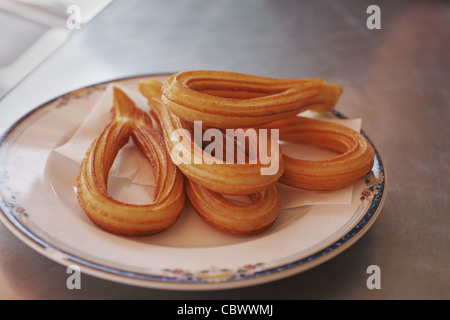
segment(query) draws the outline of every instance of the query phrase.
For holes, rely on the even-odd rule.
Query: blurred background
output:
[[[66,41],[71,31],[84,25],[109,4],[112,0],[0,0],[0,42],[1,46],[0,57],[0,97],[12,88],[62,44]],[[78,23],[68,21],[70,15],[77,13],[69,7],[75,5],[81,12]]]

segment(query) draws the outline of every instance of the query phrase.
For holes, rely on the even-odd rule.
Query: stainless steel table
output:
[[[205,292],[168,291],[130,286],[83,275],[81,290],[68,290],[66,268],[40,255],[17,239],[4,226],[0,224],[0,298],[7,299],[367,299],[450,299],[450,226],[449,203],[450,181],[450,125],[450,77],[450,3],[446,1],[292,1],[286,0],[270,1],[228,0],[224,1],[186,0],[182,1],[116,0],[91,21],[72,33],[66,43],[44,61],[0,101],[0,128],[2,132],[23,115],[42,103],[68,91],[99,82],[141,74],[162,73],[194,69],[228,70],[273,77],[322,77],[343,87],[344,94],[336,109],[349,117],[363,117],[363,128],[380,151],[387,173],[387,197],[381,214],[370,230],[354,245],[329,261],[303,273],[270,283],[245,288]],[[379,265],[381,273],[381,288],[369,290],[366,284],[369,265]],[[366,11],[371,4],[377,4],[381,12],[380,29],[368,29],[367,22],[371,14]]]

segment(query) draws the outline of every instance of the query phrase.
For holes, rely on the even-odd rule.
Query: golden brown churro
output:
[[[185,176],[201,185],[202,185],[213,191],[226,194],[249,194],[262,191],[275,184],[278,180],[282,173],[283,166],[281,160],[276,160],[280,162],[277,170],[271,174],[261,175],[261,169],[270,166],[262,164],[260,160],[253,163],[230,163],[217,158],[206,152],[197,144],[196,144],[192,128],[188,123],[177,116],[166,107],[161,101],[161,91],[162,83],[154,79],[150,79],[145,81],[141,81],[139,85],[139,90],[149,101],[150,106],[157,112],[164,135],[166,144],[170,154],[177,157],[179,153],[183,155],[176,163]],[[273,146],[279,149],[278,142],[274,140],[269,136],[266,141],[268,149]],[[195,158],[200,160],[194,163]]]
[[[291,116],[295,115],[304,110],[329,111],[335,106],[342,92],[342,88],[336,85],[327,83],[322,79],[318,78],[310,79],[281,79],[262,77],[232,72],[216,71],[189,71],[172,75],[165,83],[162,92],[163,103],[175,114],[186,121],[202,121],[205,126],[221,128],[246,128],[253,127]]]
[[[273,175],[261,175],[259,164],[239,164],[225,163],[220,161],[216,163],[203,163],[195,164],[191,162],[177,164],[188,180],[186,187],[188,196],[194,207],[203,219],[216,228],[225,232],[241,235],[254,234],[266,229],[276,221],[281,208],[281,200],[275,184],[283,171],[279,170]],[[195,153],[199,153],[201,157],[213,157],[209,154],[205,154],[204,150],[195,144],[192,131],[181,119],[170,111],[161,101],[161,94],[160,89],[163,83],[150,79],[140,83],[139,88],[142,94],[147,97],[149,104],[157,111],[164,134],[167,147],[170,153],[174,150],[174,145],[171,137],[174,132],[181,129],[185,136],[186,143],[182,151],[192,155],[191,159],[195,158]],[[250,195],[251,204],[237,204],[223,197],[221,194]]]
[[[241,235],[255,234],[269,228],[276,220],[281,209],[281,202],[276,183],[283,183],[294,187],[313,190],[333,190],[353,184],[373,168],[374,149],[360,133],[338,124],[297,116],[300,111],[328,112],[334,107],[342,94],[342,88],[319,79],[280,79],[254,76],[239,73],[215,71],[189,71],[171,75],[165,83],[150,78],[139,82],[139,91],[148,101],[150,114],[158,119],[162,134],[153,128],[149,116],[135,107],[132,101],[119,89],[114,89],[113,119],[90,148],[81,166],[78,181],[78,197],[81,205],[93,222],[109,232],[127,235],[147,235],[164,230],[176,221],[184,203],[183,174],[186,182],[186,192],[193,206],[202,218],[217,229],[229,233]],[[119,150],[131,136],[152,165],[157,183],[154,203],[142,206],[121,203],[107,195],[107,177],[112,164]],[[326,160],[302,160],[283,155],[279,140],[317,145],[337,151],[340,155]],[[246,195],[251,203],[237,203],[228,199],[225,195]]]
[[[336,123],[303,117],[292,117],[288,119],[284,119],[265,125],[268,128],[278,128],[280,133],[280,139],[283,141],[304,144],[309,144],[327,148],[336,151],[340,154],[330,159],[322,160],[308,160],[296,159],[283,154],[284,164],[284,172],[279,181],[284,184],[299,188],[313,190],[333,190],[345,187],[353,184],[372,169],[374,160],[374,149],[364,137],[359,133],[347,127]]]
[[[90,219],[101,228],[112,233],[130,236],[140,236],[153,234],[166,229],[175,223],[184,205],[185,195],[183,181],[183,176],[171,160],[166,150],[163,138],[159,132],[152,128],[152,123],[148,115],[136,107],[126,94],[118,88],[114,88],[113,119],[105,128],[97,139],[91,145],[83,161],[79,171],[77,189],[79,203]],[[107,188],[108,175],[111,167],[119,151],[128,141],[130,136],[151,164],[155,175],[156,187],[153,203],[146,205],[137,205],[120,202],[109,196]]]

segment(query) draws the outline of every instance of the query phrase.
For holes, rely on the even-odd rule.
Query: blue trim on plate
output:
[[[67,260],[98,270],[125,277],[132,279],[137,279],[151,281],[179,283],[206,284],[212,284],[225,283],[233,281],[246,280],[281,272],[300,266],[317,259],[339,248],[360,233],[368,224],[380,208],[379,208],[385,195],[385,178],[381,183],[377,185],[377,190],[366,213],[352,229],[345,235],[334,243],[319,251],[307,257],[273,268],[248,274],[237,275],[219,280],[209,280],[193,277],[187,277],[183,278],[164,276],[156,276],[123,270],[102,265],[76,256],[60,249],[43,240],[25,227],[16,217],[8,207],[4,201],[0,200],[0,209],[8,220],[22,233],[44,249],[48,248],[56,251],[62,254]],[[29,117],[49,106],[57,97],[31,111],[22,117],[9,128],[0,138],[0,152],[3,145],[18,127]],[[374,148],[375,152],[375,162],[380,172],[385,176],[384,166],[376,148],[364,132],[361,132],[364,136]],[[346,117],[337,111],[332,109],[332,113],[339,118],[345,119]],[[125,79],[142,77],[139,76],[135,77],[130,77]],[[118,79],[113,81],[125,80],[123,79]]]

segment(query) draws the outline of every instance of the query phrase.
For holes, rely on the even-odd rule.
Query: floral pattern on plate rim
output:
[[[179,267],[173,268],[165,268],[156,272],[151,273],[157,274],[166,279],[189,281],[204,281],[208,282],[223,281],[251,276],[261,272],[267,271],[269,267],[268,263],[259,262],[261,263],[246,264],[235,269],[212,266],[208,269],[203,269],[196,272]],[[0,189],[6,193],[6,198],[4,193],[3,196],[6,199],[0,200],[1,206],[10,210],[19,221],[25,220],[29,217],[29,213],[17,201],[16,195],[11,189],[8,184],[9,178],[8,171],[4,170],[0,174]],[[359,207],[361,209],[373,200],[376,195],[380,192],[379,187],[384,178],[382,173],[377,178],[374,173],[370,172],[363,178],[365,183],[361,191],[361,203]],[[302,263],[314,260],[317,256],[321,256],[330,251],[330,247],[323,251],[304,259]],[[341,242],[336,242],[338,246],[342,244]],[[340,240],[345,240],[345,237]]]
[[[185,282],[215,282],[235,280],[256,276],[261,274],[284,270],[313,260],[324,255],[340,246],[349,240],[365,226],[376,212],[367,212],[366,214],[353,229],[342,238],[337,241],[326,248],[307,257],[282,266],[272,266],[268,263],[263,262],[243,265],[234,269],[214,266],[195,272],[178,267],[172,268],[165,268],[156,272],[152,271],[152,275],[133,273],[135,277],[154,280],[165,280]],[[360,197],[361,203],[358,210],[361,210],[371,205],[374,200],[380,202],[382,198],[374,199],[383,194],[384,190],[384,170],[377,154],[376,157],[381,168],[376,174],[372,171],[364,177],[364,184],[363,188],[360,192]],[[17,194],[13,192],[8,184],[10,178],[7,171],[3,170],[0,174],[0,207],[8,210],[20,221],[25,222],[29,217],[29,212],[17,202]],[[61,96],[45,105],[51,105],[55,108],[60,108],[65,106],[69,103],[71,99],[79,99],[88,98],[93,92],[106,90],[108,83],[101,83],[73,91]],[[103,266],[78,258],[75,259],[97,268],[114,273],[123,274],[123,272],[110,267]],[[333,115],[339,118],[346,118],[336,110],[331,110]],[[130,271],[125,273],[130,275]]]

